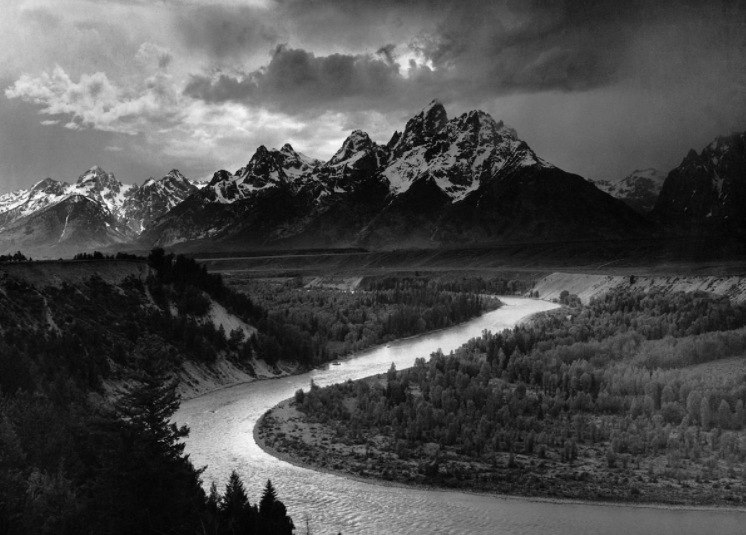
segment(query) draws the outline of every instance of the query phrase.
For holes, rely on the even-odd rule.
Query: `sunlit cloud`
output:
[[[74,81],[59,65],[50,72],[44,72],[38,76],[24,74],[11,86],[5,90],[5,96],[10,99],[20,99],[40,106],[40,113],[50,115],[66,114],[72,118],[64,127],[71,129],[93,128],[97,130],[135,135],[154,122],[178,120],[178,106],[179,96],[168,74],[160,73],[146,79],[136,88],[122,88],[112,83],[104,72],[81,75],[78,81]]]

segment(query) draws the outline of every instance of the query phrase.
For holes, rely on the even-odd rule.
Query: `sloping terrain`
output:
[[[635,170],[629,175],[618,181],[603,180],[593,181],[594,185],[603,191],[621,200],[637,212],[644,214],[649,213],[654,207],[664,183],[666,175],[653,168],[641,170]]]
[[[651,215],[660,221],[671,234],[725,234],[743,236],[746,232],[746,141],[746,133],[736,133],[717,138],[699,153],[692,149],[678,167],[670,172],[662,188],[659,198]]]
[[[47,355],[46,349],[40,349],[32,362],[22,359],[12,362],[0,357],[0,383],[5,391],[12,392],[27,381],[40,382],[39,373],[48,368],[66,370],[80,387],[115,397],[137,382],[142,365],[163,367],[180,380],[179,390],[185,398],[240,382],[286,373],[261,361],[249,342],[258,330],[206,293],[187,284],[180,292],[173,292],[169,284],[163,285],[144,261],[59,261],[0,264],[0,334],[7,338],[9,330],[16,329],[18,333],[35,332],[41,347],[52,345],[60,349]]]
[[[74,184],[46,178],[29,188],[0,196],[0,253],[22,250],[28,254],[50,258],[68,256],[81,251],[98,249],[130,243],[143,229],[198,189],[198,185],[174,170],[160,180],[149,179],[142,186],[123,184],[97,165],[82,174]]]
[[[746,278],[739,276],[724,277],[710,276],[703,277],[693,276],[628,276],[555,272],[539,280],[532,290],[538,292],[539,298],[550,300],[560,298],[560,294],[564,291],[577,295],[583,303],[588,303],[592,298],[597,297],[617,289],[626,289],[646,292],[656,289],[669,293],[702,291],[715,294],[728,296],[733,303],[746,303]]]

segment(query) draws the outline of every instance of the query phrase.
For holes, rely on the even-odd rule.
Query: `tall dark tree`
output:
[[[277,494],[270,480],[268,480],[261,498],[259,507],[260,525],[262,533],[281,535],[292,535],[294,529],[294,525],[291,519],[287,514],[287,510],[283,503],[277,498]]]
[[[207,500],[200,483],[201,469],[195,469],[184,450],[183,438],[190,432],[187,426],[179,427],[169,421],[179,404],[176,382],[157,372],[141,376],[139,384],[123,397],[116,405],[117,420],[104,420],[101,427],[102,438],[108,442],[101,446],[105,452],[104,467],[93,498],[97,508],[106,514],[100,515],[97,532],[115,534],[156,532],[161,533],[193,533],[199,527]]]
[[[277,500],[277,495],[275,490],[270,480],[268,480],[262,495],[259,506],[259,511],[262,516],[268,516],[270,515]]]
[[[250,505],[244,485],[237,472],[233,470],[226,485],[225,492],[221,502],[220,511],[221,525],[225,526],[223,532],[233,535],[255,533],[254,527],[256,514],[255,508]]]

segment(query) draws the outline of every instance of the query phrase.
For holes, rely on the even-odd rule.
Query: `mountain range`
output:
[[[621,200],[631,208],[641,214],[649,214],[654,207],[666,178],[665,174],[655,169],[649,168],[642,170],[635,170],[629,175],[617,181],[603,180],[593,181],[595,186],[603,191]]]
[[[61,256],[84,250],[111,247],[148,248],[158,246],[192,249],[328,247],[360,246],[375,249],[428,248],[509,243],[628,239],[675,233],[719,231],[743,232],[746,222],[737,209],[746,199],[744,172],[746,158],[743,133],[717,139],[699,155],[693,151],[666,177],[654,170],[637,171],[617,182],[593,182],[560,169],[539,157],[510,127],[481,111],[471,111],[449,120],[445,108],[436,99],[406,123],[384,146],[376,143],[364,132],[355,129],[329,161],[319,161],[296,151],[287,143],[278,150],[260,146],[246,165],[233,172],[219,169],[208,183],[196,183],[174,170],[159,180],[150,179],[140,186],[121,184],[113,175],[93,166],[72,185],[46,178],[29,189],[0,196],[0,252],[20,250],[50,256]]]
[[[185,199],[203,185],[187,179],[175,169],[159,180],[149,179],[142,186],[123,184],[97,165],[82,174],[74,184],[47,178],[29,188],[0,196],[0,250],[20,250],[65,255],[71,252],[105,247],[116,244],[126,244],[136,240],[143,229]]]

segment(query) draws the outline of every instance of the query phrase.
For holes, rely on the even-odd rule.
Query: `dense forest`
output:
[[[221,275],[211,274],[193,259],[156,249],[145,260],[127,255],[80,254],[74,259],[94,274],[81,282],[34,285],[18,277],[6,276],[0,280],[0,533],[286,533],[293,525],[270,483],[259,504],[249,504],[242,481],[234,473],[222,493],[215,487],[205,494],[200,481],[201,472],[183,454],[183,440],[189,431],[167,423],[179,403],[169,374],[187,360],[209,364],[222,357],[252,373],[252,360],[260,357],[272,365],[280,359],[310,366],[372,344],[452,325],[499,306],[498,300],[481,296],[465,286],[444,289],[420,287],[406,279],[390,286],[350,293],[328,290],[305,291],[295,280],[287,284],[252,283],[250,296],[226,285]],[[148,261],[148,276],[128,276],[116,284],[95,275],[95,261]],[[227,332],[212,317],[213,302],[244,320],[252,329]],[[113,403],[107,385],[116,382],[134,385],[125,396]]]
[[[364,277],[361,281],[360,289],[370,291],[382,291],[393,290],[403,287],[415,290],[427,290],[437,292],[451,292],[496,295],[502,295],[523,294],[533,286],[529,281],[521,279],[508,279],[504,277],[495,277],[487,278],[479,276],[462,276],[458,277],[442,276],[437,276],[427,273],[414,272],[410,274],[406,273]]]
[[[0,282],[0,533],[14,534],[251,533],[292,533],[292,522],[269,481],[259,504],[249,504],[242,480],[234,473],[222,493],[213,486],[209,494],[202,490],[201,473],[183,452],[188,429],[168,422],[179,402],[175,384],[168,373],[183,360],[211,361],[221,354],[240,363],[253,354],[250,341],[236,333],[223,333],[206,315],[210,302],[205,295],[218,297],[226,305],[250,309],[250,301],[226,289],[218,276],[210,275],[194,261],[155,250],[150,256],[151,275],[143,279],[131,276],[115,285],[94,275],[84,283],[37,286],[6,275]],[[113,379],[127,380],[132,387],[118,399],[105,398],[104,382]]]
[[[356,472],[413,482],[553,496],[700,503],[742,503],[746,495],[746,365],[746,307],[709,294],[615,291],[584,306],[570,296],[562,296],[576,307],[543,314],[527,325],[475,338],[451,355],[433,354],[428,362],[419,358],[413,368],[398,372],[393,369],[383,378],[299,392],[295,404],[309,419],[331,429],[335,440],[365,449],[343,463]],[[287,439],[280,447],[301,451],[306,447]]]
[[[251,295],[255,307],[267,312],[252,318],[259,330],[257,345],[260,354],[284,356],[292,350],[301,355],[300,362],[316,364],[395,339],[443,328],[465,321],[500,306],[499,299],[481,294],[483,287],[470,280],[462,283],[438,284],[428,284],[426,278],[391,275],[381,279],[364,280],[359,289],[347,291],[319,288],[310,290],[305,287],[301,278],[291,278],[281,284],[271,281],[249,279],[236,286],[242,293]],[[500,285],[494,282],[494,288],[501,288],[507,282],[500,280]]]

